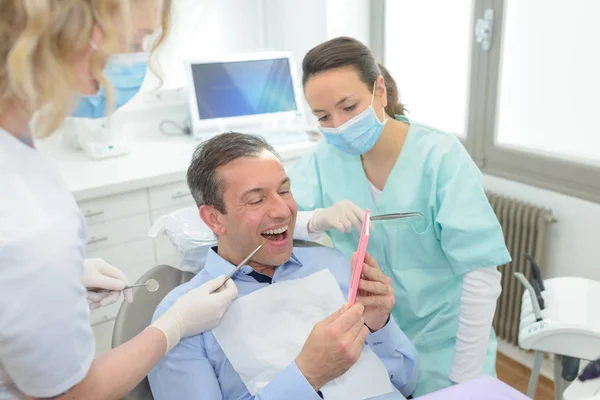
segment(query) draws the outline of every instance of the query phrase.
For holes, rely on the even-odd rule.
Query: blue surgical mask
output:
[[[115,94],[114,103],[114,110],[116,110],[124,105],[132,99],[139,91],[145,78],[148,66],[149,57],[149,53],[143,52],[142,53],[120,54],[112,56],[106,66],[104,72],[106,77],[112,85]],[[106,93],[104,87],[101,86],[97,94],[82,96],[72,116],[82,118],[92,118],[92,119],[105,117],[107,113],[106,106]]]
[[[384,110],[383,115],[384,119],[382,123],[377,116],[373,107],[375,88],[374,84],[372,100],[371,104],[367,109],[337,128],[332,128],[318,127],[327,142],[343,152],[352,155],[360,155],[369,151],[375,144],[379,138],[388,120]]]

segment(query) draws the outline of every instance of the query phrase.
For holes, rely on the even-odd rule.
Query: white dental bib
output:
[[[341,308],[345,301],[343,294],[335,278],[329,270],[323,270],[305,278],[275,283],[238,299],[231,305],[218,326],[212,332],[227,358],[244,383],[250,393],[254,396],[291,363],[299,354],[314,325]],[[394,391],[384,364],[366,344],[359,359],[353,367],[340,377],[326,384],[321,390],[326,400],[362,400],[390,393]]]

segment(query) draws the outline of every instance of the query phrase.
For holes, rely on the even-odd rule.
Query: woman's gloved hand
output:
[[[164,332],[167,339],[167,352],[171,349],[184,337],[196,335],[215,328],[232,302],[238,296],[238,290],[233,280],[229,279],[223,288],[215,293],[211,293],[224,283],[225,277],[221,276],[213,280],[206,282],[201,286],[191,290],[180,298],[162,315],[150,325]]]
[[[320,233],[331,229],[335,229],[341,232],[347,233],[351,232],[353,225],[356,230],[360,232],[362,227],[362,223],[364,219],[365,213],[362,209],[352,202],[348,200],[342,200],[327,208],[316,209],[308,222],[308,229],[309,233]]]
[[[127,277],[121,270],[99,258],[87,259],[84,262],[84,269],[81,282],[88,290],[87,296],[90,309],[94,309],[115,303],[123,292],[125,301],[132,303],[133,299],[132,289],[122,290],[130,284]],[[101,289],[101,292],[95,292],[94,289]]]

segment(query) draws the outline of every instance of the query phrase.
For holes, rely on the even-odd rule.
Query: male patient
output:
[[[193,399],[204,400],[225,399],[302,400],[370,398],[391,392],[391,398],[405,398],[415,389],[418,371],[417,351],[390,315],[394,297],[390,279],[381,272],[375,260],[366,255],[357,301],[352,307],[345,304],[351,272],[350,263],[338,250],[324,247],[293,247],[292,234],[296,220],[297,209],[284,168],[273,148],[258,136],[226,132],[201,144],[195,153],[187,174],[188,184],[198,206],[201,219],[218,237],[218,246],[210,250],[203,270],[189,282],[178,287],[166,296],[155,312],[155,320],[181,296],[211,279],[228,274],[261,243],[267,242],[232,278],[238,287],[239,295],[216,329],[183,340],[162,359],[148,376],[155,400]]]

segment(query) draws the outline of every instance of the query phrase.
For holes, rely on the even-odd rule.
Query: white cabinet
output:
[[[88,227],[88,239],[87,252],[94,252],[129,242],[147,237],[147,233],[150,227],[150,221],[149,212],[148,213],[124,217],[120,219],[96,224]]]
[[[124,267],[137,264],[143,262],[154,262],[154,249],[152,239],[147,237],[144,237],[139,239],[111,247],[90,252],[87,253],[87,258],[101,258],[110,263],[116,266]]]
[[[150,206],[151,210],[171,209],[175,208],[175,209],[187,206],[195,203],[192,196],[185,181],[180,181],[174,183],[160,186],[152,187],[147,191],[149,192]]]
[[[147,213],[149,209],[146,190],[139,190],[113,196],[99,198],[80,202],[79,206],[85,217],[89,226],[99,223],[113,220],[117,220],[123,217],[139,214]]]

